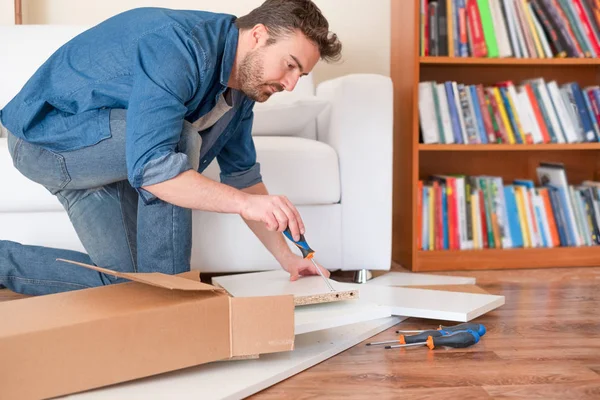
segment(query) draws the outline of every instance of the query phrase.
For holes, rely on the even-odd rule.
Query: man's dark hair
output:
[[[263,4],[246,15],[235,19],[236,26],[241,30],[248,30],[259,24],[264,24],[269,33],[270,37],[266,44],[274,44],[278,38],[291,34],[294,30],[299,30],[311,41],[317,45],[321,58],[327,62],[340,60],[342,45],[336,34],[329,31],[329,23],[320,10],[311,0],[266,0]]]

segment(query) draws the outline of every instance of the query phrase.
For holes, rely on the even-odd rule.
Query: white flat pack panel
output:
[[[476,283],[476,279],[471,277],[436,275],[419,273],[401,272],[390,272],[372,279],[367,282],[368,285],[397,286],[414,286],[437,285],[451,285],[474,284]]]
[[[344,286],[348,289],[355,288],[359,290],[360,298],[365,301],[390,307],[393,315],[462,322],[467,322],[505,304],[505,297],[496,295],[455,292],[412,288],[371,285],[348,284],[338,283],[338,287],[343,288]]]
[[[390,307],[383,306],[368,302],[359,299],[328,303],[314,304],[295,308],[295,334],[297,335],[309,332],[337,327],[365,321],[383,318],[391,316],[391,312]]]
[[[234,297],[242,297],[273,296],[285,294],[290,294],[294,295],[297,305],[302,303],[302,299],[314,297],[324,297],[331,292],[325,281],[320,275],[301,277],[295,281],[290,281],[290,277],[289,273],[279,268],[279,270],[222,276],[212,278],[212,284],[223,288]],[[337,289],[340,287],[338,282],[328,279],[329,282],[335,291],[346,298],[350,297],[343,293],[354,289]],[[328,299],[323,299],[324,303]],[[319,299],[314,302],[320,302]]]
[[[241,399],[252,395],[319,363],[397,324],[406,318],[394,317],[380,319],[314,332],[296,336],[294,351],[262,355],[259,359],[234,361],[216,362],[104,388],[64,397],[65,399],[82,400],[117,399],[142,400],[231,399]]]

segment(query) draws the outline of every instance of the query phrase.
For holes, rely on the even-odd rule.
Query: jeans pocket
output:
[[[63,156],[21,139],[18,139],[14,147],[12,156],[15,167],[27,178],[46,187],[53,194],[62,189],[69,183],[71,179],[66,168],[65,161]]]

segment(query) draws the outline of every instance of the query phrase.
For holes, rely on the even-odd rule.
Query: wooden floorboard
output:
[[[411,329],[434,328],[444,322],[412,318],[346,351],[255,395],[253,399],[395,399],[565,399],[600,399],[600,268],[565,268],[532,270],[438,272],[434,274],[476,277],[478,286],[491,294],[505,295],[507,304],[475,320],[486,325],[488,332],[477,345],[466,349],[437,349],[417,348],[394,350],[364,346],[366,342],[395,339],[395,329]],[[7,290],[0,290],[0,301],[21,297]]]
[[[482,387],[475,387],[441,388],[415,390],[402,388],[388,389],[370,388],[368,393],[355,393],[354,396],[348,396],[348,390],[342,390],[332,389],[325,392],[316,385],[312,388],[305,388],[305,390],[293,392],[292,391],[275,387],[264,392],[259,395],[255,395],[252,399],[258,398],[269,400],[309,400],[332,399],[364,399],[387,400],[401,399],[412,400],[443,400],[451,398],[466,400],[484,400],[492,398]]]
[[[596,400],[600,398],[600,381],[597,379],[590,381],[583,381],[571,383],[559,384],[527,385],[501,386],[494,386],[484,387],[485,391],[495,399],[521,399],[525,398],[532,399],[558,399],[562,400],[566,399],[579,400]]]

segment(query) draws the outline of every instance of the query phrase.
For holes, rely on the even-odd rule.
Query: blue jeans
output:
[[[191,211],[159,200],[151,204],[145,204],[128,182],[125,153],[126,110],[112,109],[110,121],[111,137],[91,146],[73,151],[57,153],[29,143],[8,133],[8,147],[15,166],[25,177],[44,186],[57,197],[65,209],[87,253],[38,246],[24,245],[10,241],[0,241],[0,284],[18,293],[40,295],[92,287],[120,282],[122,279],[56,260],[58,258],[73,260],[123,272],[158,272],[173,274],[189,271],[190,265],[192,236],[191,223]],[[199,159],[200,135],[186,121],[178,150],[184,152],[193,160]]]

